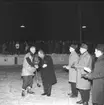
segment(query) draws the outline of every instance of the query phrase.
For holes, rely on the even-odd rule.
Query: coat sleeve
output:
[[[53,69],[53,61],[51,57],[49,55],[47,58],[47,62],[46,62],[48,66],[52,67]]]
[[[100,67],[96,69],[98,69],[98,71],[93,70],[95,71],[93,72],[88,74],[88,78],[91,79],[99,79],[104,78],[104,61],[101,65],[100,63]]]
[[[31,61],[29,57],[26,58],[26,59],[29,65],[32,65],[30,66],[34,67],[34,65]]]

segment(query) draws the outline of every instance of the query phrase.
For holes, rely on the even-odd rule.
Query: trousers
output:
[[[90,90],[85,90],[79,89],[79,91],[81,95],[82,101],[84,102],[88,102],[90,97]]]
[[[31,75],[29,76],[22,76],[23,82],[22,89],[25,89],[26,90],[28,86],[32,88],[33,82],[33,76]]]
[[[49,94],[47,95],[51,95],[52,85],[47,83],[43,83],[44,93]]]
[[[76,83],[72,82],[70,82],[71,86],[71,90],[73,95],[78,96],[78,89],[76,87]]]

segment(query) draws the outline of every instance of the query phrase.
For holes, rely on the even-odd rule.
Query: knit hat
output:
[[[104,44],[98,44],[96,48],[98,50],[99,50],[104,53]]]
[[[81,44],[81,48],[88,49],[88,45],[87,45],[83,43]]]
[[[75,49],[79,46],[74,44],[73,44],[69,47],[71,47]]]

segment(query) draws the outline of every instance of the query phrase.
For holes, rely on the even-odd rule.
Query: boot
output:
[[[71,97],[69,98],[76,98],[78,96],[73,94],[69,96]]]
[[[30,87],[27,88],[27,93],[30,94],[34,94],[36,93],[32,91]]]
[[[43,93],[40,95],[47,95],[47,93]]]
[[[83,101],[81,100],[76,102],[78,104],[83,104]]]

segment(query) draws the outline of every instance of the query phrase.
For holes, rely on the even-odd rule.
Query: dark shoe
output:
[[[47,93],[42,93],[44,94],[40,94],[43,95],[47,95]]]
[[[71,96],[70,94],[70,98],[76,98],[77,96],[72,94]]]
[[[84,102],[83,105],[88,105],[88,102]]]
[[[81,100],[76,102],[78,104],[83,104],[83,101]]]
[[[73,93],[68,93],[69,96],[73,95],[71,94]]]
[[[51,96],[51,94],[47,94],[47,96]]]

